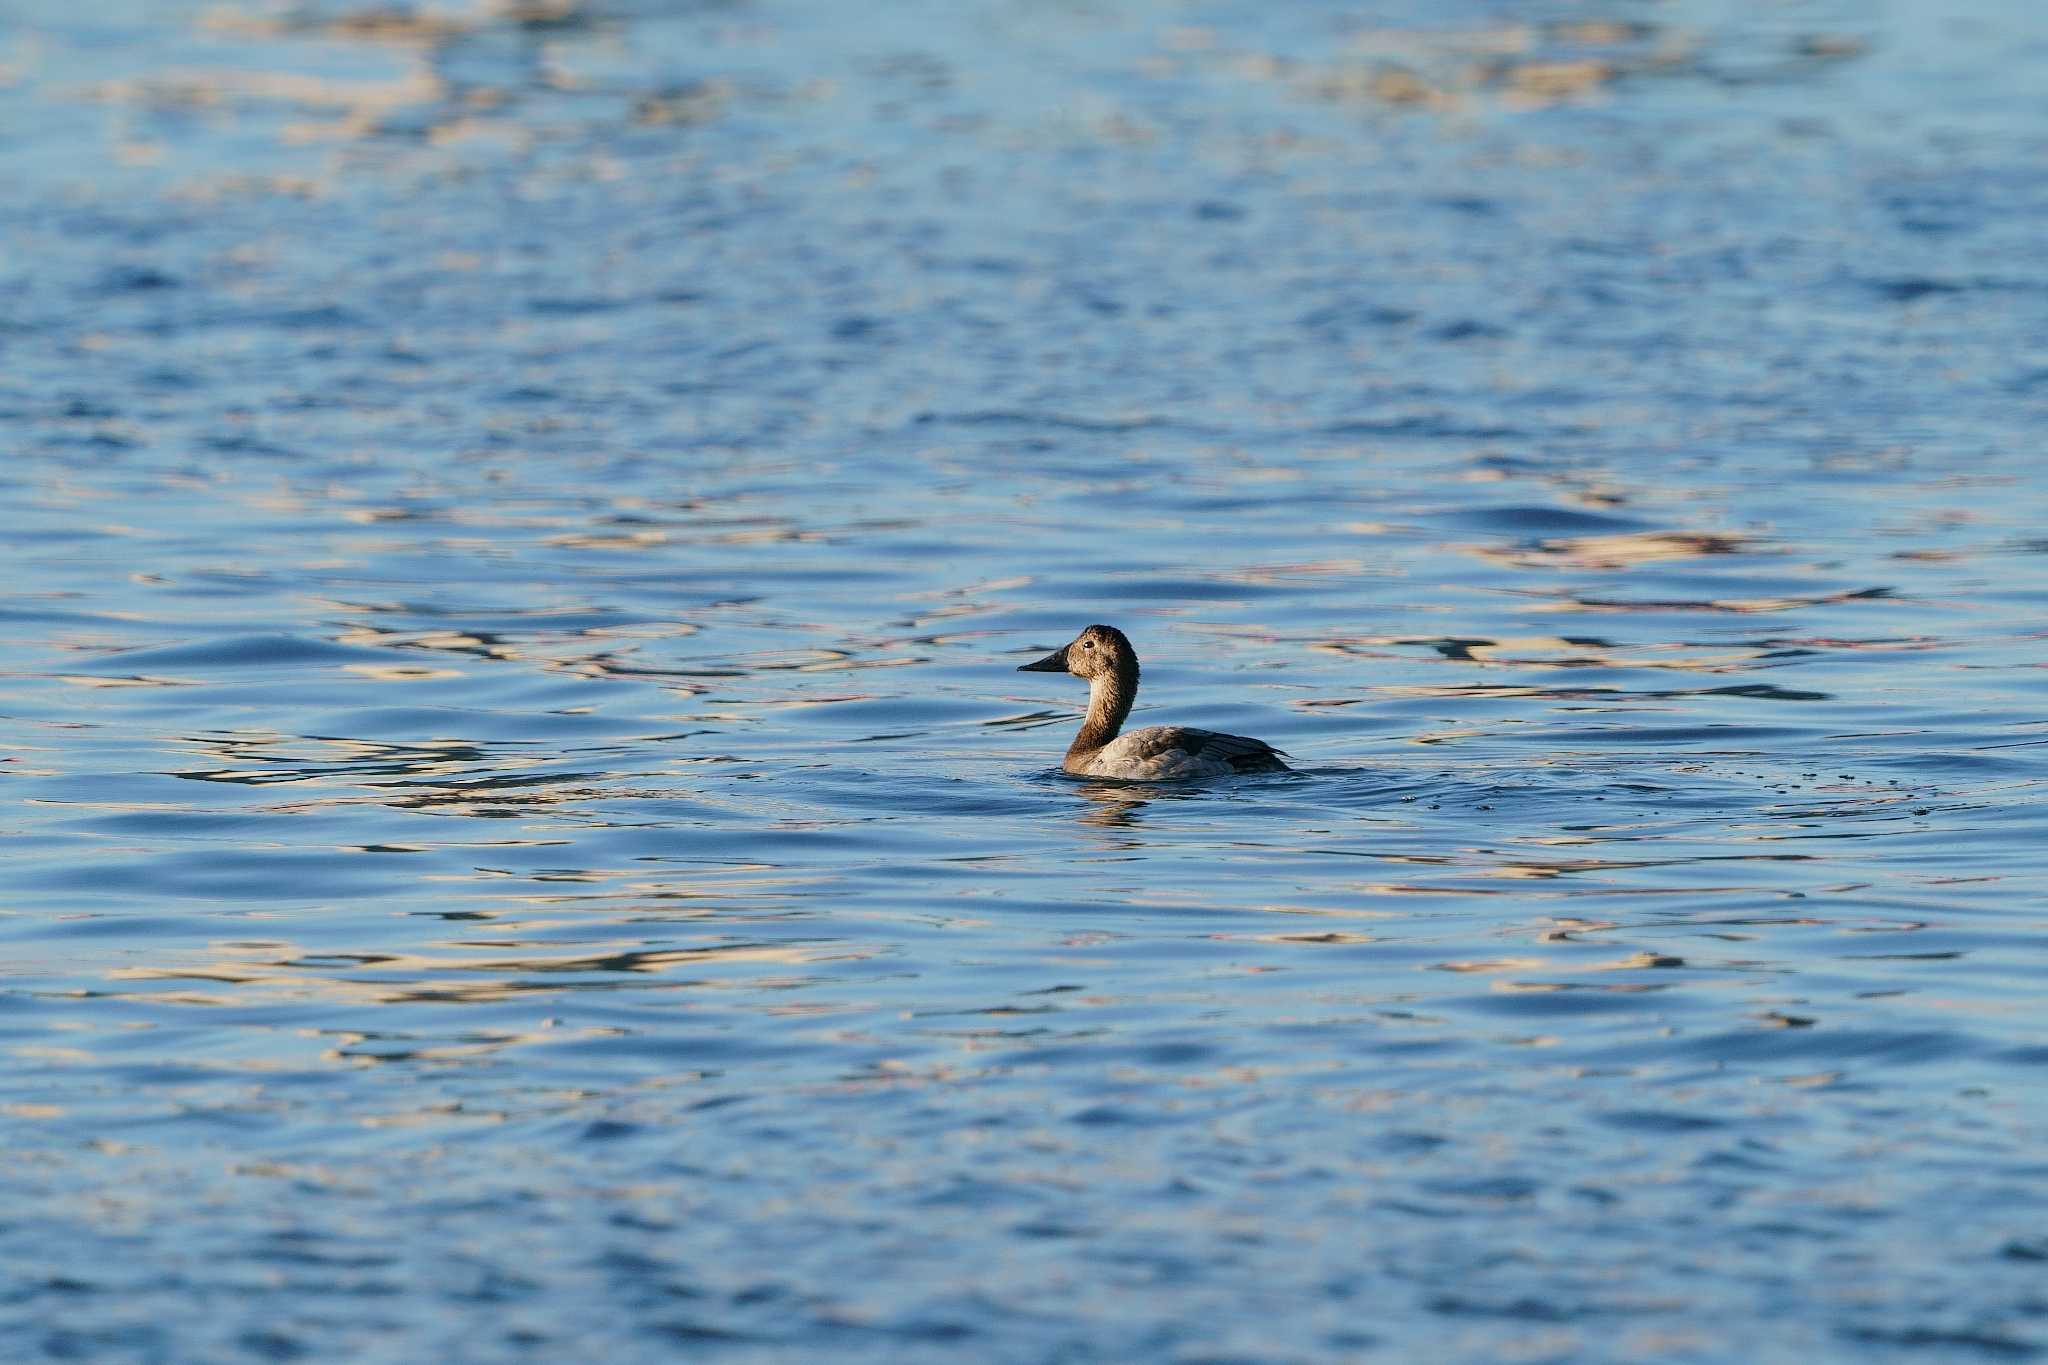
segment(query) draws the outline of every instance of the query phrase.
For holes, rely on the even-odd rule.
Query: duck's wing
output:
[[[1126,735],[1120,743],[1129,746],[1130,758],[1141,761],[1162,758],[1177,753],[1192,759],[1225,762],[1238,772],[1284,770],[1283,753],[1264,741],[1248,737],[1186,727],[1161,726],[1148,728]]]

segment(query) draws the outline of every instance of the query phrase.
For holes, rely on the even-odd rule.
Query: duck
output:
[[[1258,739],[1187,727],[1157,726],[1119,734],[1135,700],[1140,673],[1136,652],[1123,632],[1106,624],[1088,625],[1074,640],[1037,661],[1020,665],[1017,671],[1065,672],[1090,682],[1088,712],[1061,765],[1070,775],[1148,781],[1214,778],[1246,773],[1289,771],[1281,751]]]

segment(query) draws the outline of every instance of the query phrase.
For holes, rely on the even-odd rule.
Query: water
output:
[[[252,8],[21,3],[0,39],[1,772],[8,778],[0,983],[0,1338],[9,1359],[1207,1360],[2010,1359],[2048,1352],[2042,1012],[2048,356],[2048,19],[2031,3],[1499,4],[1449,20],[1424,3],[569,4],[400,12],[338,2]],[[1012,671],[1096,619],[1129,631],[1147,665],[1137,717],[1258,734],[1293,753],[1299,772],[1204,789],[1079,783],[1056,773],[1082,694],[1073,680]]]

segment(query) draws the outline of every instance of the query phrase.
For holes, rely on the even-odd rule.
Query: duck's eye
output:
[[[1083,649],[1092,650],[1094,647],[1094,642],[1091,640],[1083,640]]]

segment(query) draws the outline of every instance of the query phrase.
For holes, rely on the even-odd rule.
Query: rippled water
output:
[[[36,3],[0,34],[0,615],[7,856],[0,898],[0,1342],[9,1358],[1224,1360],[1964,1359],[2048,1353],[2042,1009],[2048,515],[2048,18],[2025,0],[1877,4],[1389,3],[510,4],[432,8]],[[1204,789],[1075,782],[1056,772],[1082,696],[1074,680],[1012,670],[1097,619],[1129,631],[1147,665],[1138,715],[1264,736],[1301,770]]]

